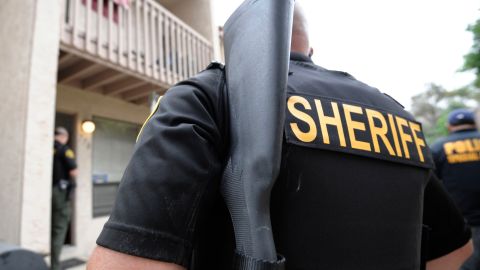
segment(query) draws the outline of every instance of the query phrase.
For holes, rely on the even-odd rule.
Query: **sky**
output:
[[[311,43],[315,53],[313,59],[316,64],[329,69],[345,71],[362,81],[394,97],[408,109],[411,105],[411,97],[425,90],[429,83],[436,83],[452,90],[473,82],[474,76],[472,72],[457,72],[463,66],[463,56],[469,52],[473,42],[471,33],[466,31],[467,26],[480,18],[480,0],[361,0],[299,0],[305,10],[309,24]],[[217,25],[223,25],[227,18],[242,1],[238,0],[214,0],[214,18]]]

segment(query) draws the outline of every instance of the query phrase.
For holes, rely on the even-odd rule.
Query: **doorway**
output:
[[[67,144],[76,154],[76,127],[75,122],[76,118],[74,114],[69,114],[58,112],[56,112],[55,117],[55,127],[64,127],[68,131],[69,135],[69,140]],[[72,212],[70,222],[65,240],[64,245],[74,245],[73,228],[75,213],[74,215],[75,203],[73,199],[72,204]],[[71,197],[74,198],[74,196]]]

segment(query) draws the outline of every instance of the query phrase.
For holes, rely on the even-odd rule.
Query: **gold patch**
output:
[[[70,149],[68,149],[67,151],[66,149],[65,156],[70,159],[74,159],[75,157],[74,152]]]
[[[463,140],[454,141],[445,143],[443,146],[445,154],[446,154],[448,163],[460,163],[473,162],[480,161],[480,139],[465,139]]]
[[[287,102],[286,129],[286,137],[288,142],[303,146],[344,152],[409,164],[432,169],[433,162],[425,142],[421,125],[414,121],[379,109],[358,104],[350,104],[341,100],[332,100],[328,98],[303,95],[289,95]],[[469,148],[475,148],[475,141],[465,146],[456,144],[449,147],[458,149],[457,153]]]

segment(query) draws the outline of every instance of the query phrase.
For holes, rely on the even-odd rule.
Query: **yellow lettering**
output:
[[[296,109],[294,104],[301,104],[306,110],[311,110],[311,107],[309,103],[305,98],[298,96],[291,96],[288,101],[287,104],[288,109],[293,116],[302,121],[308,124],[309,128],[309,132],[302,132],[298,127],[297,123],[290,123],[291,128],[296,137],[301,141],[306,143],[314,141],[317,135],[317,129],[314,121],[312,117],[306,113]]]
[[[443,145],[444,151],[446,155],[451,155],[453,153],[454,149],[454,143],[452,142],[448,142]]]
[[[465,153],[467,149],[465,148],[467,148],[464,141],[456,141],[454,144],[455,152],[458,153]]]
[[[361,107],[345,104],[343,104],[344,111],[349,134],[350,141],[353,148],[366,151],[371,151],[371,147],[369,143],[361,141],[358,141],[355,136],[355,130],[359,130],[364,131],[366,130],[365,125],[364,123],[356,121],[353,121],[351,117],[351,113],[362,114],[363,114],[362,109]]]
[[[480,157],[479,153],[474,153],[476,152],[472,153],[458,154],[447,155],[447,159],[449,163],[463,163],[467,162],[480,161]]]
[[[474,151],[480,151],[480,139],[474,139],[473,142],[474,147]]]
[[[381,138],[388,151],[390,155],[395,156],[395,152],[392,147],[386,135],[388,133],[388,129],[385,118],[384,117],[380,112],[374,110],[368,109],[366,109],[366,113],[369,123],[371,133],[375,152],[380,153],[380,148],[378,140],[378,137]],[[381,123],[381,124],[380,128],[375,126],[374,118],[378,119]]]
[[[400,117],[396,116],[396,119],[400,136],[402,142],[403,148],[405,155],[406,158],[410,159],[410,155],[407,143],[408,142],[412,143],[412,137],[408,134],[406,134],[403,128],[404,127],[408,127],[408,124],[406,120]]]
[[[342,147],[346,147],[346,142],[344,133],[341,119],[337,103],[335,102],[331,102],[332,107],[334,116],[333,117],[325,116],[320,100],[315,99],[315,103],[317,110],[320,125],[323,137],[323,142],[326,144],[330,144],[330,140],[327,128],[327,125],[331,125],[336,127],[338,132],[340,144]]]
[[[468,139],[466,140],[465,141],[466,147],[468,152],[472,152],[474,151],[473,142],[472,140]]]
[[[401,148],[399,143],[397,131],[394,119],[392,115],[390,114],[388,114],[388,116],[390,124],[391,127],[394,140],[395,148],[396,148],[397,156],[402,157],[402,153]]]
[[[425,143],[425,141],[417,136],[417,132],[421,132],[421,128],[420,125],[412,122],[409,122],[411,131],[413,136],[413,139],[415,143],[418,153],[420,161],[423,162],[424,162],[424,158],[423,153],[421,148],[426,146]]]

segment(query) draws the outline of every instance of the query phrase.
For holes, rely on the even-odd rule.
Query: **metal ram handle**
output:
[[[237,260],[237,269],[259,269],[246,266],[245,258],[266,262],[278,262],[272,231],[270,216],[270,193],[279,172],[285,114],[286,92],[293,16],[294,0],[246,0],[234,13],[227,22],[224,28],[227,90],[229,103],[230,143],[229,159],[222,180],[222,193],[229,209],[234,226],[237,254],[244,259]],[[260,268],[264,269],[282,269],[280,268]]]

